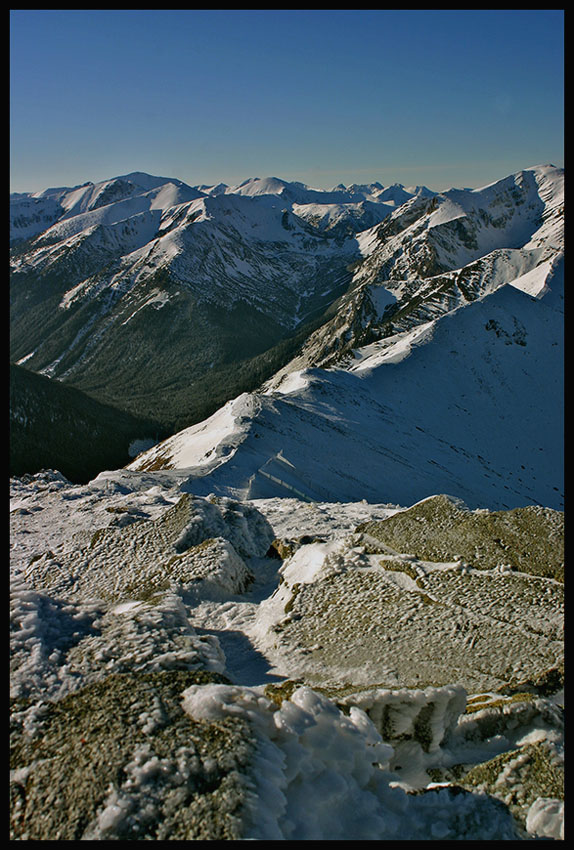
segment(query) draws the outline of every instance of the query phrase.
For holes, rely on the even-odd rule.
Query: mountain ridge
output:
[[[23,451],[62,449],[52,462],[95,454],[112,467],[72,484],[57,467],[10,477],[11,837],[16,840],[358,840],[562,840],[564,836],[563,453],[564,244],[562,170],[544,166],[520,172],[481,190],[415,191],[405,201],[398,186],[382,201],[383,186],[358,187],[351,200],[321,203],[302,185],[247,181],[240,195],[219,184],[186,201],[187,188],[138,173],[45,198],[14,198],[21,240],[12,247],[12,415],[30,439]],[[121,468],[102,450],[141,436],[140,421],[117,411],[155,412],[170,435]],[[65,219],[60,200],[78,212]]]
[[[64,381],[130,413],[161,418],[173,430],[199,425],[222,405],[245,392],[284,393],[280,385],[311,368],[349,370],[351,375],[367,375],[367,360],[383,369],[404,358],[419,330],[485,299],[507,284],[545,302],[563,255],[563,169],[538,165],[474,190],[451,189],[439,194],[421,187],[412,195],[399,184],[341,187],[325,192],[276,178],[250,178],[238,186],[206,193],[171,178],[153,177],[136,172],[94,185],[38,193],[47,202],[59,197],[67,211],[59,220],[13,250],[13,361]],[[506,340],[520,335],[509,316],[502,320],[487,316],[484,322]],[[553,327],[559,349],[559,318]]]

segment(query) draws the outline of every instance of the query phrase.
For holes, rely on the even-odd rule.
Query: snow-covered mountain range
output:
[[[356,232],[381,220],[395,206],[363,199],[371,191],[326,193],[326,199],[339,199],[328,215],[316,213],[318,192],[278,181],[250,181],[237,189],[208,193],[173,180],[132,174],[103,183],[15,197],[12,204],[13,275],[12,280],[12,360],[20,365],[69,382],[108,403],[130,406],[130,413],[161,418],[169,425],[178,420],[196,421],[223,402],[272,374],[347,288],[352,277],[349,267],[359,256]]]
[[[428,199],[423,193],[406,201],[380,223],[347,240],[360,245],[363,256],[334,317],[307,338],[303,351],[271,379],[263,390],[238,396],[206,421],[190,427],[137,459],[131,469],[184,469],[188,487],[197,494],[216,493],[246,498],[293,494],[310,500],[361,499],[409,504],[437,492],[450,492],[474,507],[513,507],[524,504],[563,505],[563,438],[561,408],[563,401],[563,253],[561,173],[556,168],[531,169],[475,192],[452,191]]]
[[[100,438],[113,451],[114,408],[169,427],[171,434],[122,467],[73,484],[57,470],[35,471],[11,479],[11,677],[12,687],[11,838],[19,840],[499,840],[563,839],[563,399],[564,264],[563,169],[534,166],[482,188],[433,192],[424,187],[357,185],[324,191],[276,178],[252,178],[236,186],[197,186],[136,172],[104,182],[11,196],[11,354],[20,457],[26,457],[26,426],[35,451],[41,451],[43,433],[73,419],[56,448],[71,456],[97,452],[96,422],[105,409]],[[115,427],[136,451],[142,420],[121,414]]]
[[[181,428],[186,418],[191,427],[136,462],[134,468],[186,467],[195,492],[213,491],[244,496],[294,494],[313,499],[364,498],[408,503],[439,491],[453,493],[478,506],[512,507],[526,502],[562,506],[562,405],[563,170],[552,166],[530,168],[480,189],[434,193],[424,187],[340,186],[325,192],[274,178],[248,180],[236,187],[190,187],[179,181],[135,173],[101,183],[16,197],[13,201],[12,356],[19,365],[68,382],[106,402]],[[317,440],[326,450],[317,455]]]

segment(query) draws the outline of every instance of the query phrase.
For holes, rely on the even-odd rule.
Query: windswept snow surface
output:
[[[410,504],[440,491],[456,495],[472,507],[507,508],[533,503],[561,509],[563,502],[563,271],[545,266],[443,317],[357,351],[355,363],[347,369],[311,370],[289,374],[277,388],[261,393],[243,395],[206,422],[180,433],[138,457],[129,467],[135,469],[171,468],[181,470],[191,491],[201,496],[212,492],[242,498],[294,496],[312,501],[357,500]]]

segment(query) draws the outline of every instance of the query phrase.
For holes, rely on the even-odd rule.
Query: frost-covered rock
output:
[[[13,840],[500,840],[558,837],[562,828],[563,720],[562,582],[515,570],[477,569],[448,549],[449,561],[423,559],[412,537],[396,548],[356,526],[409,513],[400,506],[265,500],[250,504],[213,496],[205,499],[180,492],[185,475],[118,471],[78,487],[52,473],[12,482],[13,571],[11,624]],[[433,520],[449,534],[443,510]]]
[[[112,673],[151,672],[166,670],[207,670],[222,672],[225,667],[225,659],[216,636],[198,635],[190,623],[182,600],[176,594],[166,594],[152,604],[144,602],[128,602],[106,608],[100,604],[80,604],[64,601],[23,587],[13,589],[11,611],[11,693],[14,698],[57,699],[92,682],[102,680]]]
[[[293,678],[303,675],[309,684],[335,687],[351,682],[364,687],[375,684],[384,688],[422,688],[456,683],[471,693],[499,689],[543,674],[560,664],[563,657],[563,584],[555,580],[513,571],[461,569],[461,562],[450,552],[451,561],[426,561],[406,549],[396,551],[365,535],[336,542],[314,543],[299,548],[281,567],[282,583],[259,607],[250,632],[257,644],[283,673]],[[401,516],[399,512],[381,525]]]
[[[565,783],[563,741],[553,741],[551,737],[542,737],[539,732],[539,741],[534,734],[530,736],[534,742],[523,743],[484,763],[475,766],[467,773],[461,783],[466,788],[477,788],[494,796],[507,805],[517,821],[529,833],[542,837],[563,838],[564,811],[563,807]]]
[[[445,788],[419,795],[410,794],[396,784],[397,776],[388,770],[394,749],[383,741],[372,722],[362,710],[353,705],[346,716],[327,698],[306,687],[299,688],[278,706],[252,689],[213,685],[204,688],[193,686],[184,693],[183,709],[195,719],[219,721],[226,717],[246,717],[257,732],[258,742],[254,765],[254,785],[246,837],[261,840],[320,840],[328,836],[330,840],[426,840],[430,837],[438,839],[512,839],[517,837],[511,816],[503,805],[485,795]]]
[[[56,702],[44,703],[41,710],[36,707],[33,725],[30,716],[31,708],[25,703],[15,705],[12,722],[11,753],[11,840],[227,840],[243,838],[243,816],[248,788],[246,774],[253,757],[255,738],[244,717],[228,717],[219,722],[197,723],[181,710],[181,692],[194,683],[210,683],[224,681],[216,673],[166,672],[112,675]]]
[[[202,584],[232,594],[242,592],[250,582],[250,574],[239,553],[250,555],[264,555],[274,537],[269,525],[256,509],[224,499],[221,505],[185,494],[156,520],[131,523],[124,527],[110,526],[96,530],[72,550],[55,555],[51,550],[29,562],[24,571],[24,579],[31,587],[49,589],[50,593],[68,598],[113,600],[148,599],[167,590]]]
[[[450,686],[442,688],[385,690],[375,689],[344,696],[339,700],[342,705],[354,705],[365,711],[386,741],[395,745],[397,741],[411,740],[416,741],[425,753],[436,752],[447,738],[452,735],[460,716],[465,710],[467,694],[462,687]]]
[[[380,522],[363,524],[357,529],[402,552],[415,552],[420,559],[439,561],[461,560],[478,569],[490,569],[515,570],[560,580],[564,580],[564,512],[533,505],[506,511],[468,510],[459,500],[443,495],[437,495],[424,500],[405,511],[400,512]]]
[[[188,495],[184,495],[181,500],[179,510],[188,514],[182,522],[182,529],[175,543],[176,551],[182,551],[191,546],[196,545],[208,538],[221,536],[228,540],[241,556],[265,556],[274,536],[271,527],[262,514],[252,505],[224,497],[208,496],[205,500]]]

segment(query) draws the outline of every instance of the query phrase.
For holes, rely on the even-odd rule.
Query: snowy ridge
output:
[[[54,469],[11,479],[11,839],[26,840],[564,840],[564,605],[563,386],[564,281],[563,170],[538,165],[479,189],[433,193],[424,187],[340,185],[327,192],[277,178],[252,178],[237,186],[187,186],[181,181],[134,172],[109,181],[13,197],[13,293],[19,362],[67,379],[90,372],[108,387],[121,374],[120,392],[166,401],[172,382],[184,380],[193,399],[202,368],[213,383],[226,376],[220,357],[239,372],[248,347],[269,332],[269,346],[302,328],[301,344],[265,382],[247,392],[244,381],[214,413],[140,453],[126,468],[104,471],[87,483],[73,484]],[[159,384],[145,385],[147,371],[159,373]]]
[[[180,433],[134,460],[130,469],[158,468],[165,457],[167,467],[185,470],[189,487],[197,494],[220,493],[244,498],[289,495],[292,487],[312,500],[361,499],[409,504],[439,491],[457,494],[472,507],[514,507],[528,502],[562,507],[562,427],[555,413],[562,403],[563,280],[560,271],[548,278],[522,277],[523,291],[517,286],[503,286],[449,315],[357,351],[351,369],[311,370],[283,379],[289,382],[249,398],[249,411],[222,443],[216,428],[208,451],[219,460],[207,476],[185,466],[189,458],[198,459],[201,450],[193,448],[198,433],[209,433],[209,422]]]

